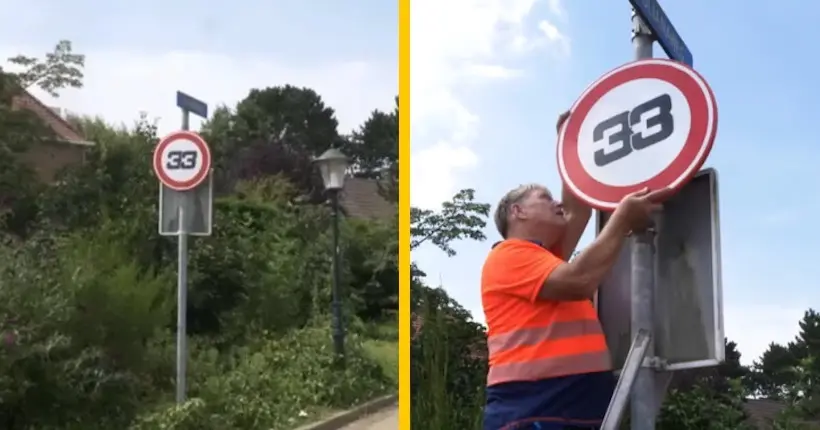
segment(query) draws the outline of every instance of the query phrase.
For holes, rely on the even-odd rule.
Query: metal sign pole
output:
[[[184,204],[179,206],[178,261],[177,302],[177,332],[176,383],[176,403],[183,403],[186,399],[186,378],[187,356],[187,280],[188,258],[188,242]],[[189,111],[182,109],[182,130],[189,131]]]
[[[187,387],[186,377],[188,350],[187,339],[187,318],[188,236],[210,236],[212,229],[212,200],[211,153],[207,142],[198,134],[190,131],[190,113],[207,119],[207,104],[188,95],[177,91],[177,106],[182,112],[182,130],[173,132],[159,140],[153,154],[153,169],[160,183],[158,205],[158,233],[163,236],[177,236],[178,247],[176,362],[176,403],[185,403]]]
[[[650,338],[645,353],[648,360],[644,360],[635,380],[631,398],[631,408],[630,421],[632,430],[655,430],[656,413],[655,386],[655,370],[644,363],[655,357],[654,339],[653,341],[655,269],[655,229],[648,230],[634,235],[632,246],[632,292],[631,296],[632,306],[631,332],[635,337],[640,331],[648,332]],[[632,14],[632,22],[633,26],[632,41],[636,60],[653,58],[653,38],[648,28],[633,7]]]

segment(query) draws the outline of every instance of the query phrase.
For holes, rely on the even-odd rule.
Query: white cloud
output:
[[[440,143],[414,153],[411,158],[411,174],[412,180],[411,197],[415,205],[426,208],[440,206],[442,202],[449,199],[452,195],[446,194],[448,190],[454,190],[456,186],[455,169],[475,167],[478,161],[476,154],[465,146],[458,146],[454,147],[445,143]],[[430,192],[426,190],[437,190],[437,192]]]
[[[548,4],[550,12],[554,15],[560,18],[564,18],[566,16],[566,12],[560,0],[548,0]]]
[[[310,68],[289,67],[284,61],[269,57],[228,56],[204,52],[182,51],[155,53],[112,51],[86,52],[85,87],[79,90],[67,90],[56,100],[36,89],[32,92],[47,104],[61,107],[76,113],[103,116],[107,121],[132,125],[142,111],[147,111],[149,118],[159,117],[160,134],[179,128],[181,115],[175,104],[175,91],[180,90],[207,102],[211,111],[221,104],[232,106],[247,95],[249,89],[288,84],[310,87],[319,93],[327,105],[335,109],[341,132],[345,133],[356,127],[367,118],[373,109],[392,109],[397,86],[396,64],[370,64],[356,61],[332,63]],[[26,53],[43,52],[44,48],[14,47],[0,47],[0,57],[6,58],[21,52]],[[192,128],[197,127],[200,121],[192,117]]]
[[[522,76],[523,71],[518,69],[508,68],[503,66],[490,64],[471,64],[465,68],[465,73],[468,75],[480,78],[493,79],[508,79]]]
[[[411,198],[414,205],[437,205],[452,196],[458,186],[457,173],[461,170],[477,167],[480,161],[472,146],[480,131],[480,118],[474,113],[475,107],[467,104],[460,95],[462,91],[476,91],[475,84],[489,80],[502,81],[520,76],[523,72],[510,65],[511,61],[534,50],[551,45],[556,40],[556,33],[551,37],[530,23],[529,19],[537,0],[455,0],[444,2],[432,0],[414,0],[411,4],[411,97],[412,171]],[[567,39],[559,33],[560,39]]]
[[[564,37],[555,25],[546,20],[541,20],[538,25],[539,30],[551,41],[553,42],[562,40]]]

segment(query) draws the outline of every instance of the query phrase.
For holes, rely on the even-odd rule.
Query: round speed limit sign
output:
[[[704,163],[712,147],[717,130],[717,106],[713,92],[702,76],[684,64],[664,59],[647,59],[629,63],[609,72],[588,87],[572,107],[570,116],[563,126],[558,140],[557,151],[559,171],[564,182],[575,195],[597,209],[613,210],[625,195],[645,187],[652,189],[666,188],[679,189],[693,177]]]
[[[208,175],[211,165],[211,155],[207,143],[196,133],[188,131],[177,131],[163,138],[158,144],[153,155],[153,168],[160,181],[169,188],[179,191],[184,191],[192,189],[201,184]]]

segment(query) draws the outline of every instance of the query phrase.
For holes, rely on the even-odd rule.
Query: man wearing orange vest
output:
[[[545,430],[599,428],[615,386],[610,356],[592,299],[599,284],[614,264],[625,240],[631,231],[640,231],[649,225],[652,212],[660,208],[660,202],[669,196],[670,190],[642,190],[624,197],[605,227],[587,249],[568,262],[590,218],[591,211],[563,187],[562,202],[556,201],[546,187],[533,184],[517,187],[502,198],[495,212],[495,222],[503,240],[493,247],[484,264],[481,277],[482,301],[488,332],[489,366],[484,423],[484,430],[538,429]],[[568,116],[568,111],[559,117],[557,126],[559,130]]]

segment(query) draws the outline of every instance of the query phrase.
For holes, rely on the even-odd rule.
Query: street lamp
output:
[[[342,318],[342,306],[340,294],[339,233],[339,193],[343,187],[349,160],[341,151],[335,148],[330,148],[313,161],[318,165],[326,189],[330,194],[333,213],[333,268],[332,291],[333,334],[334,350],[339,357],[344,357],[344,339],[345,335]]]

